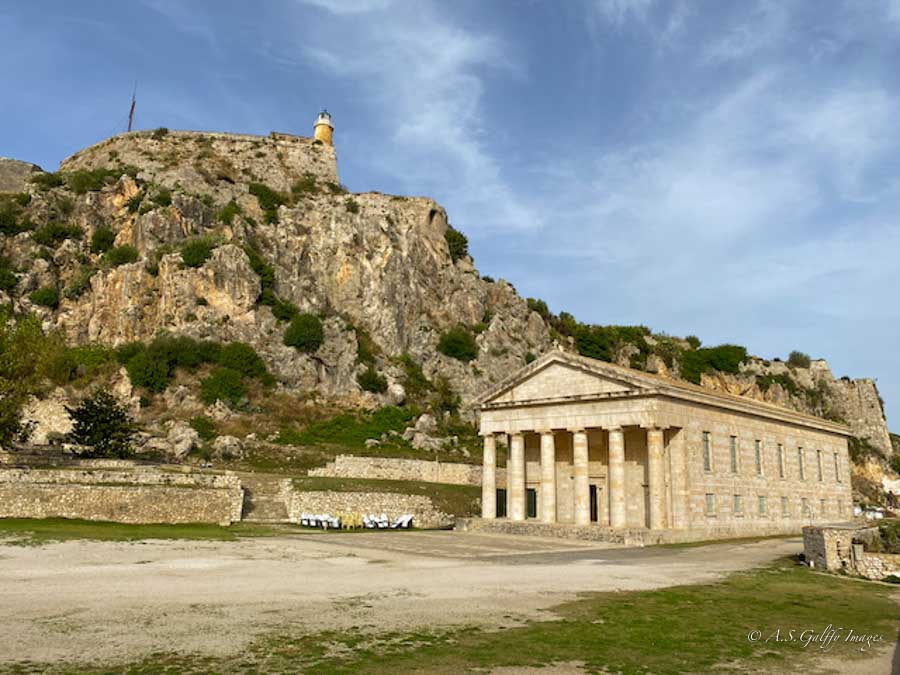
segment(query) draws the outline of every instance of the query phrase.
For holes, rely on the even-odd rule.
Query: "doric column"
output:
[[[540,517],[543,522],[551,523],[556,522],[556,477],[555,454],[555,441],[554,432],[547,430],[540,431],[541,441],[541,504]]]
[[[526,516],[526,507],[524,441],[523,433],[513,433],[510,437],[509,460],[508,466],[510,489],[510,502],[509,519],[515,521],[524,521]]]
[[[582,429],[577,429],[573,432],[573,465],[574,487],[574,521],[576,525],[588,525],[590,521],[590,490],[589,485],[588,440],[586,432]]]
[[[664,492],[665,480],[663,460],[664,446],[664,431],[658,427],[649,427],[647,431],[649,501],[649,523],[650,529],[663,529],[665,525],[665,509]]]
[[[483,441],[483,464],[482,487],[482,518],[489,519],[494,519],[497,513],[496,496],[496,440],[493,433],[484,436]]]
[[[609,498],[610,526],[614,528],[622,528],[626,526],[626,503],[625,459],[624,434],[621,427],[615,427],[608,430],[609,440],[609,464],[608,468],[609,484]]]

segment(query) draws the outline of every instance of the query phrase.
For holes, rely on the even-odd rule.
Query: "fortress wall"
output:
[[[237,476],[176,474],[146,471],[24,470],[2,470],[0,474],[0,518],[66,518],[127,523],[211,523],[227,525],[240,520],[243,500],[243,491]]]

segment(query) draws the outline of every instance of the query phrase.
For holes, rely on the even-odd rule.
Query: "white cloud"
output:
[[[443,194],[455,203],[451,218],[483,227],[524,227],[534,222],[503,177],[500,166],[488,147],[489,134],[483,119],[482,101],[489,72],[521,77],[517,67],[507,58],[505,45],[494,36],[463,28],[430,4],[417,3],[404,6],[406,11],[387,14],[369,13],[364,17],[339,15],[308,32],[301,53],[309,62],[356,86],[387,136],[379,141],[369,139],[371,161],[380,171],[394,174],[419,193]]]

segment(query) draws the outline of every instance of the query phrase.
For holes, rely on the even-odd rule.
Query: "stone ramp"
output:
[[[253,474],[241,474],[241,484],[244,489],[244,497],[241,521],[245,522],[264,523],[290,523],[285,497],[284,486],[285,479],[273,476]]]

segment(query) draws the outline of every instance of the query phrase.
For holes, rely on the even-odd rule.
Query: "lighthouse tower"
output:
[[[331,120],[331,115],[324,108],[319,114],[314,124],[314,138],[328,145],[333,145],[332,136],[333,138],[333,126]]]

